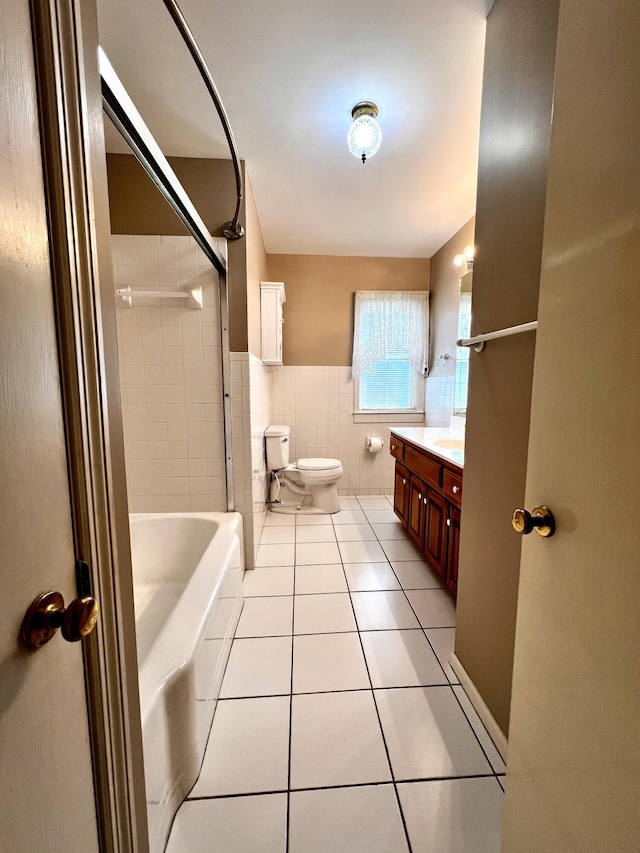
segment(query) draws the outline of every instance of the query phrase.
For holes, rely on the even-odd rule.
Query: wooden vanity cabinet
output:
[[[459,539],[460,527],[460,509],[462,486],[462,473],[459,468],[448,467],[443,460],[423,449],[392,436],[391,453],[396,459],[394,498],[394,510],[408,533],[437,573],[441,576],[455,597],[457,590]]]
[[[460,531],[460,522],[461,514],[459,508],[449,505],[449,516],[447,520],[448,527],[447,562],[447,584],[454,596],[457,595],[458,567],[459,555]]]
[[[447,501],[431,487],[428,492],[426,508],[425,540],[423,550],[428,560],[436,571],[447,581],[447,522],[448,518]]]
[[[394,502],[394,511],[406,527],[408,517],[410,475],[407,469],[403,467],[400,463],[396,462],[395,471]]]
[[[406,527],[409,534],[419,547],[424,551],[425,525],[425,521],[426,485],[418,478],[412,474],[410,480],[408,510],[408,514]]]

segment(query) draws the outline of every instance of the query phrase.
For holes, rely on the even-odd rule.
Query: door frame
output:
[[[127,500],[119,386],[101,87],[98,65],[97,15],[94,0],[30,0],[50,250],[67,451],[75,556],[89,565],[91,591],[100,603],[101,617],[84,646],[84,666],[100,853],[148,853],[148,841]]]

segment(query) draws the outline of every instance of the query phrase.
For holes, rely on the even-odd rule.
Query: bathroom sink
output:
[[[437,448],[462,451],[464,450],[465,443],[463,438],[435,438],[432,443]]]

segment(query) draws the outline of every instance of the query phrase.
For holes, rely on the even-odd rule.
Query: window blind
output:
[[[356,293],[354,333],[353,367],[356,384],[355,412],[423,411],[424,369],[427,351],[428,297],[427,292],[396,292],[362,291]]]

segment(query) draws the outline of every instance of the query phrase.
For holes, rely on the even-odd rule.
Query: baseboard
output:
[[[454,652],[451,654],[450,661],[451,666],[458,678],[470,701],[494,743],[504,762],[507,763],[508,745],[507,738],[501,730],[477,689]]]

